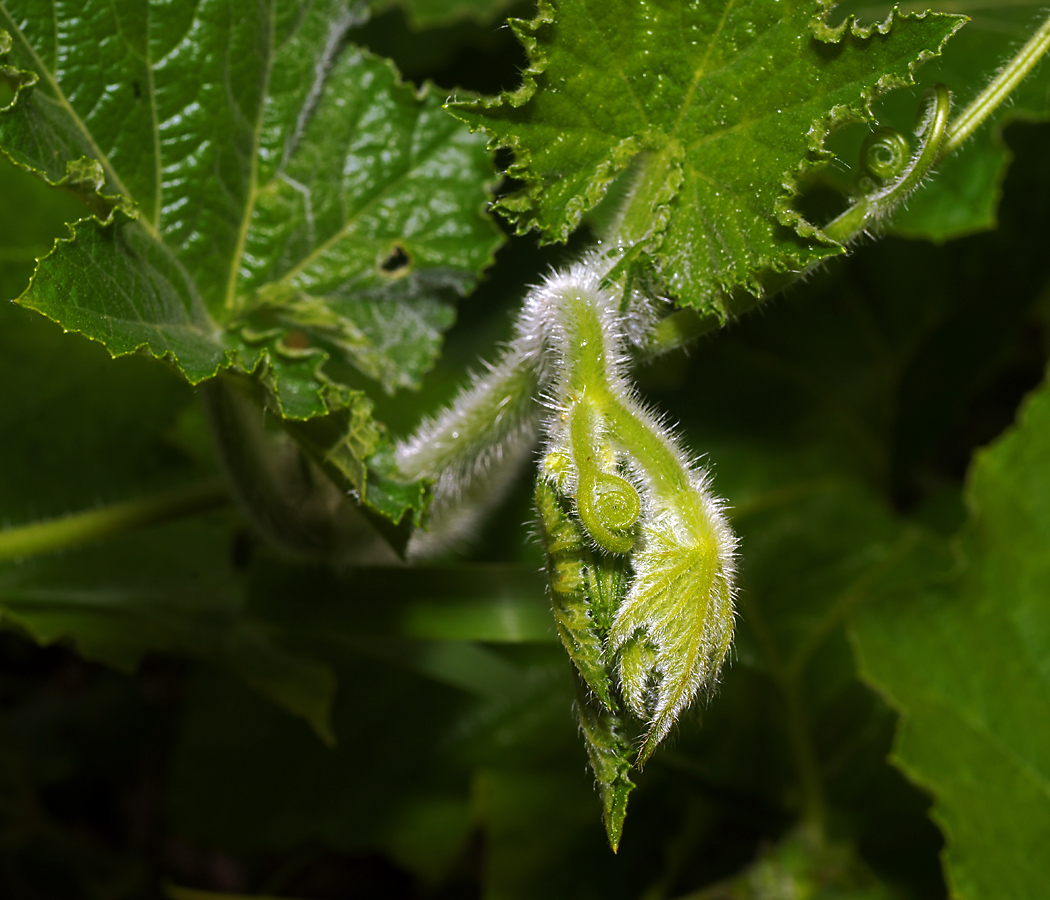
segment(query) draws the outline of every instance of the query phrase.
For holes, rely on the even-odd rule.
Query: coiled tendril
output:
[[[570,455],[577,474],[576,507],[577,513],[588,534],[605,551],[616,554],[627,554],[634,545],[636,536],[633,529],[641,510],[640,498],[636,489],[624,478],[600,468],[600,461],[616,459],[612,449],[603,445],[601,430],[593,426],[601,415],[584,399],[576,402],[570,414]]]
[[[860,178],[862,189],[866,178],[869,191],[881,183],[900,175],[911,158],[911,145],[907,137],[898,130],[887,127],[880,127],[867,136],[861,148],[860,163],[862,172]]]
[[[914,133],[919,142],[917,151],[909,153],[907,137],[894,130],[886,128],[876,130],[864,144],[861,156],[861,167],[864,171],[859,185],[864,192],[852,206],[823,229],[826,235],[836,241],[847,242],[863,233],[871,222],[887,214],[920,185],[938,159],[946,133],[950,106],[950,95],[945,85],[937,85],[928,92]]]

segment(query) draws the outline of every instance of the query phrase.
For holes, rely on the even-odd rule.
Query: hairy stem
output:
[[[590,303],[581,299],[574,308],[574,324],[570,331],[570,342],[580,348],[579,356],[575,363],[572,381],[574,385],[585,386],[596,408],[614,430],[617,438],[629,452],[636,463],[645,470],[651,481],[651,489],[667,500],[677,492],[687,492],[690,487],[689,476],[676,454],[658,434],[632,410],[627,408],[617,395],[624,393],[608,383],[606,365],[610,349],[605,344],[605,336],[596,311]]]
[[[287,435],[266,430],[264,410],[240,389],[237,381],[230,377],[220,376],[203,383],[199,389],[219,457],[239,506],[262,535],[278,546],[295,554],[327,559],[340,555],[370,535],[368,528],[352,503],[303,453]]]
[[[1003,68],[980,95],[949,125],[947,136],[941,148],[940,157],[945,157],[956,151],[997,108],[1006,100],[1008,96],[1050,50],[1050,15],[1023,47]]]
[[[527,460],[535,439],[541,407],[537,399],[541,388],[541,358],[525,337],[458,396],[455,404],[434,418],[423,423],[413,436],[397,446],[396,461],[403,477],[411,479],[427,477],[435,479],[428,530],[415,532],[408,549],[409,556],[418,559],[439,554],[467,540],[476,531],[479,515],[500,501],[520,466]]]
[[[72,514],[59,518],[4,530],[0,534],[0,563],[74,548],[136,530],[199,514],[227,504],[231,498],[227,486],[219,480],[212,480],[150,497],[119,503],[100,509]]]
[[[456,482],[437,493],[455,493],[462,490],[473,473],[479,472],[498,462],[496,449],[515,441],[520,431],[530,431],[538,410],[536,398],[540,388],[537,360],[528,353],[510,351],[459,396],[455,405],[421,426],[411,439],[400,444],[397,451],[398,466],[406,478],[428,477]]]
[[[624,598],[614,613],[606,650],[617,665],[622,694],[631,711],[648,726],[635,764],[643,766],[684,709],[700,691],[713,685],[730,644],[733,629],[732,588],[734,539],[722,515],[719,501],[708,493],[706,473],[694,469],[658,420],[638,403],[621,369],[626,365],[624,336],[616,315],[616,295],[599,287],[599,275],[580,263],[545,288],[551,336],[562,376],[553,387],[546,467],[555,476],[567,460],[572,476],[565,483],[575,490],[577,516],[590,538],[609,554],[628,554],[632,577]],[[630,476],[634,484],[614,473],[619,469]],[[631,533],[637,519],[639,543]]]

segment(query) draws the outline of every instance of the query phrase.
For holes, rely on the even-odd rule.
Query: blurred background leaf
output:
[[[1050,768],[1050,739],[1043,714],[1050,704],[1050,614],[1046,603],[1050,585],[1050,482],[1050,394],[1044,386],[1026,402],[1016,427],[978,455],[970,473],[967,497],[971,518],[954,546],[920,545],[893,570],[857,619],[855,634],[865,674],[901,712],[902,724],[893,755],[899,766],[936,796],[933,815],[947,837],[946,864],[953,892],[968,898],[1030,897],[1041,892],[1047,871],[1040,848],[1050,825],[1050,798],[1046,789]]]

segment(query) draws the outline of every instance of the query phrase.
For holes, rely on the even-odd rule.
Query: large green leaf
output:
[[[14,100],[0,114],[0,148],[18,164],[84,193],[96,208],[95,187],[124,206],[108,223],[88,219],[42,263],[22,302],[123,354],[140,347],[173,360],[193,384],[229,365],[247,371],[270,371],[281,413],[296,419],[326,413],[333,395],[317,371],[328,353],[338,353],[387,390],[416,384],[437,353],[441,331],[451,323],[450,296],[471,286],[499,239],[482,212],[491,168],[481,144],[441,111],[437,97],[401,84],[391,65],[345,44],[345,34],[361,17],[344,2],[263,1],[236,14],[223,3],[114,5],[91,1],[71,16],[40,0],[4,0],[0,7],[6,80],[18,88]],[[343,394],[338,403],[360,403],[361,394]]]
[[[1050,392],[1044,386],[1027,403],[1016,428],[977,457],[969,478],[970,519],[955,548],[931,543],[917,551],[873,597],[857,620],[855,634],[864,672],[903,713],[895,754],[898,765],[936,796],[934,815],[947,835],[946,868],[955,894],[966,899],[1039,897],[1050,873],[1042,847],[1050,827],[1050,736],[1044,712],[1050,707],[1050,613],[1046,602],[1050,591]]]
[[[742,287],[760,294],[759,273],[794,271],[843,250],[790,209],[796,175],[823,157],[822,141],[832,124],[868,118],[871,100],[892,87],[910,83],[917,62],[934,54],[963,20],[948,15],[898,16],[879,28],[859,29],[851,21],[834,30],[821,23],[827,4],[770,0],[697,4],[678,0],[650,0],[626,8],[594,0],[544,0],[535,21],[514,23],[533,61],[521,88],[498,99],[455,104],[456,115],[492,134],[491,145],[512,148],[516,158],[507,172],[524,180],[524,186],[496,204],[523,230],[538,226],[548,240],[564,240],[583,215],[601,199],[612,180],[634,164],[634,185],[617,238],[635,254],[648,254],[659,277],[659,288],[697,310],[725,312],[725,293]]]

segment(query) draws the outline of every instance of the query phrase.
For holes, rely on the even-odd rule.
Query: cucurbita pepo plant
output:
[[[36,0],[0,0],[0,80],[9,91],[0,110],[0,147],[8,159],[85,203],[85,214],[41,261],[18,303],[104,345],[115,356],[142,352],[164,360],[200,391],[227,483],[77,520],[19,525],[0,534],[0,560],[20,560],[214,507],[230,493],[259,532],[289,553],[337,566],[419,561],[465,540],[530,458],[536,460],[535,503],[556,630],[574,668],[576,714],[602,797],[608,841],[618,848],[633,778],[696,700],[713,692],[734,638],[738,542],[713,477],[632,384],[632,368],[727,323],[873,232],[997,111],[1050,47],[1048,21],[961,112],[952,113],[949,86],[929,90],[912,136],[880,126],[865,139],[851,192],[822,220],[803,212],[802,187],[829,169],[828,134],[853,123],[875,124],[875,103],[892,89],[913,86],[915,73],[964,23],[956,14],[894,12],[880,24],[830,23],[832,5],[818,2],[672,0],[622,5],[594,0],[543,0],[533,21],[511,23],[531,58],[520,87],[495,99],[441,100],[436,89],[405,86],[389,63],[352,43],[370,13],[364,4],[272,0],[241,20],[222,4],[130,4],[126,15],[92,0],[68,19]],[[373,395],[418,386],[438,355],[453,296],[472,289],[500,240],[483,208],[497,148],[514,154],[505,174],[516,180],[493,204],[521,233],[537,228],[546,242],[564,241],[610,191],[619,197],[579,259],[529,289],[503,354],[414,434],[395,439],[373,415]],[[246,678],[268,684],[263,664]]]

